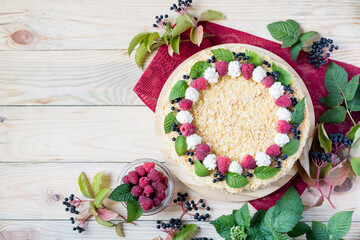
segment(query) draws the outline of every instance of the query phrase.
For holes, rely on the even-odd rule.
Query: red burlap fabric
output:
[[[155,111],[157,100],[163,86],[175,68],[190,56],[203,49],[216,45],[228,43],[240,43],[254,45],[268,50],[279,56],[289,63],[298,73],[306,85],[311,96],[314,107],[316,119],[327,109],[319,102],[318,98],[325,96],[327,92],[324,86],[324,77],[327,66],[323,66],[315,70],[308,62],[308,53],[301,51],[298,58],[297,63],[294,63],[290,56],[290,52],[288,48],[283,49],[280,44],[240,31],[209,22],[202,22],[206,35],[213,35],[204,39],[200,47],[196,46],[189,41],[180,43],[180,54],[170,57],[167,52],[167,46],[162,46],[134,88],[135,92],[146,105],[153,111]],[[301,179],[299,175],[297,175],[281,188],[269,195],[259,199],[249,202],[257,209],[267,209],[274,205],[277,200],[283,195],[290,186],[294,186],[301,195],[307,186]],[[348,118],[341,124],[328,124],[326,127],[328,132],[332,133],[339,132],[345,133],[352,124]],[[350,79],[355,75],[360,73],[360,68],[345,63],[335,62],[346,69]],[[354,118],[357,123],[360,119],[360,114],[356,114]],[[182,39],[188,37],[188,31],[182,35]]]

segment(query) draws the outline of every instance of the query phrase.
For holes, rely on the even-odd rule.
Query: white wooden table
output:
[[[106,185],[115,187],[116,178],[123,167],[134,159],[148,157],[162,160],[156,145],[154,130],[154,115],[137,97],[132,90],[142,72],[127,55],[127,46],[132,36],[141,31],[150,30],[155,15],[168,13],[172,1],[118,0],[78,0],[0,0],[0,116],[5,118],[0,127],[0,240],[35,239],[116,239],[114,230],[90,221],[87,230],[81,234],[73,233],[68,214],[61,203],[63,198],[71,193],[80,194],[77,185],[77,178],[82,169],[90,176],[101,170],[106,170]],[[291,18],[299,22],[304,31],[314,30],[333,39],[341,48],[331,57],[360,67],[360,2],[356,0],[295,0],[279,0],[275,1],[257,0],[200,1],[194,0],[192,11],[195,15],[206,9],[213,9],[222,11],[227,19],[218,23],[266,38],[272,39],[266,28],[267,23]],[[334,212],[342,210],[355,210],[352,228],[346,239],[360,239],[360,184],[357,180],[350,191],[342,194],[333,194],[333,200],[338,209],[334,210],[328,204],[305,211],[303,215],[306,222],[314,220],[326,222]],[[155,220],[179,217],[179,209],[172,203],[166,210],[153,217],[142,217],[137,226],[128,224],[124,227],[126,239],[151,239],[161,233],[155,227]],[[212,219],[241,207],[241,204],[225,203],[207,198],[208,203],[213,209],[211,213]],[[200,222],[201,229],[196,235],[220,239],[210,224]],[[110,206],[121,213],[125,213],[121,205],[108,202]],[[189,191],[184,185],[176,181],[176,191]],[[193,198],[200,198],[195,192],[189,192]]]

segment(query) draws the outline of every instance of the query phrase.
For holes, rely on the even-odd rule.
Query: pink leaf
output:
[[[334,168],[329,171],[326,175],[324,179],[325,182],[331,185],[341,185],[346,179],[346,178],[350,172],[350,163],[347,161],[346,161],[339,164]]]
[[[101,208],[97,210],[98,216],[105,221],[109,221],[115,219],[118,215],[118,213],[112,211],[104,208]]]
[[[302,166],[299,161],[297,161],[297,165],[298,171],[303,181],[309,185],[310,186],[315,187],[316,185],[316,181],[310,177]]]
[[[168,52],[171,57],[173,56],[173,50],[170,43],[168,46]]]
[[[191,41],[195,44],[199,46],[200,46],[201,43],[203,38],[203,27],[204,26],[200,25],[197,27],[193,27],[191,28],[190,37]]]

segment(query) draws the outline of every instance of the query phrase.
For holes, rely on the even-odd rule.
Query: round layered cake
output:
[[[286,175],[299,157],[304,147],[309,133],[310,123],[308,103],[298,83],[302,80],[297,78],[281,61],[277,61],[266,52],[254,47],[235,44],[217,46],[201,51],[182,64],[175,75],[169,79],[171,86],[160,101],[163,130],[163,136],[166,140],[166,146],[174,161],[198,182],[213,189],[230,193],[236,193],[256,190],[274,182]]]

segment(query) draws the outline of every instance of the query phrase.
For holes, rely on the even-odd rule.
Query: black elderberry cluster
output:
[[[291,94],[295,93],[294,92],[293,88],[292,90],[290,83],[289,85],[283,87],[283,88],[286,92],[288,90],[290,93]]]
[[[70,213],[78,214],[80,213],[76,210],[76,206],[72,205],[71,205],[70,201],[71,203],[74,199],[74,194],[72,194],[68,197],[70,198],[65,198],[63,202],[64,203],[62,204],[66,206],[65,211],[68,211],[66,212],[70,211]]]
[[[352,142],[353,141],[344,136],[344,134],[338,133],[334,134],[329,134],[329,138],[333,143],[337,143],[344,144],[344,146],[348,148],[349,147],[351,146]]]
[[[183,7],[189,7],[191,5],[192,1],[193,0],[186,0],[184,1],[178,0],[178,4],[176,4],[174,3],[170,8],[170,10],[175,10],[177,12],[181,11]]]
[[[79,231],[77,232],[82,233],[84,230],[85,229],[79,226],[75,227],[73,227],[73,231]]]
[[[292,100],[292,105],[295,106],[296,106],[298,102],[297,99],[298,98],[293,97],[295,98],[290,98],[291,102]]]
[[[158,27],[159,24],[163,24],[161,25],[165,26],[167,22],[168,21],[164,20],[168,18],[168,16],[166,13],[165,15],[155,16],[156,21],[157,22],[153,24],[153,27]]]
[[[267,76],[273,76],[275,80],[276,79],[278,78],[280,73],[278,72],[280,71],[275,71],[273,72],[266,72]]]
[[[216,59],[215,56],[211,56],[211,58],[209,59],[207,59],[207,63],[215,63]]]
[[[225,179],[225,175],[223,174],[219,171],[217,171],[214,175],[214,180],[213,178],[212,182],[215,183],[219,181],[224,181]]]
[[[199,238],[193,238],[190,240],[213,240],[213,238],[201,237]]]
[[[283,154],[280,158],[280,155],[275,156],[274,160],[277,164],[276,168],[280,168],[279,169],[282,167],[282,163],[281,160],[285,161],[288,157],[285,153],[284,156]]]
[[[311,45],[310,58],[309,63],[313,65],[313,68],[317,68],[321,65],[325,65],[328,57],[330,57],[330,53],[334,51],[339,49],[339,47],[334,45],[332,39],[322,38],[318,41],[313,42],[312,47]]]
[[[163,222],[162,222],[159,220],[157,220],[157,224],[159,224],[155,227],[158,229],[163,229],[163,230],[171,228],[181,230],[186,227],[186,224],[182,224],[182,221],[178,218],[172,218],[167,222],[169,223]]]
[[[293,139],[299,139],[300,141],[301,137],[301,133],[302,133],[299,129],[298,131],[299,124],[293,124],[293,129],[292,127],[291,131],[293,134]]]
[[[190,152],[188,151],[187,150],[186,155],[190,156],[187,160],[190,164],[191,165],[195,164],[194,163],[193,159],[191,157],[195,156],[194,155],[194,152]]]
[[[189,79],[191,77],[188,75],[183,75],[183,79]]]
[[[245,178],[249,177],[253,177],[253,174],[249,172],[246,172],[246,174],[242,176]]]
[[[241,59],[246,60],[247,60],[251,57],[247,56],[246,55],[246,54],[242,52],[237,53],[233,52],[234,57],[239,61],[243,60]]]
[[[172,125],[171,130],[171,131],[176,132],[180,135],[182,135],[181,131],[180,130],[179,125],[174,122]]]
[[[331,157],[329,153],[321,152],[310,152],[309,154],[311,159],[314,161],[319,162],[331,162]]]
[[[265,65],[266,65],[267,68],[270,68],[271,66],[271,64],[265,60],[264,60],[261,62]]]

